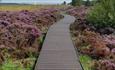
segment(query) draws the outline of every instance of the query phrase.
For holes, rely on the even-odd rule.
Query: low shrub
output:
[[[87,20],[90,21],[88,22],[98,28],[111,27],[115,28],[115,0],[101,0],[101,2],[95,5],[92,9],[87,16]]]

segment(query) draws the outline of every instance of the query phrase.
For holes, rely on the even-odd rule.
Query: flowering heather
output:
[[[38,49],[40,46],[40,40],[39,40],[41,36],[43,31],[44,31],[44,27],[46,29],[51,25],[62,16],[56,12],[59,12],[59,9],[43,9],[45,10],[37,11],[38,10],[34,11],[23,10],[21,11],[0,11],[0,64],[5,60],[7,55],[5,55],[3,56],[4,53],[8,53],[10,56],[11,57],[15,58],[16,59],[28,58],[30,53],[32,53],[32,55],[34,55],[38,53],[39,49]],[[4,49],[6,49],[9,51],[4,52],[3,53]]]
[[[96,69],[99,70],[115,70],[115,62],[112,60],[99,60],[99,62],[95,65],[97,66]]]

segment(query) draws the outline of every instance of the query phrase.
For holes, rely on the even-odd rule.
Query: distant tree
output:
[[[97,3],[99,3],[103,0],[92,0],[95,1]]]
[[[100,2],[100,0],[92,0],[89,2],[93,5],[94,5]]]
[[[72,0],[72,5],[75,6],[76,6],[76,0]]]
[[[97,0],[97,2],[101,2],[101,0]]]
[[[87,0],[85,4],[86,6],[90,6],[91,5],[90,0]]]
[[[76,1],[77,5],[78,6],[82,5],[82,0],[78,0]]]
[[[82,2],[82,0],[72,0],[72,5],[75,6],[80,6]]]
[[[63,5],[66,5],[66,1],[65,2],[64,0]]]

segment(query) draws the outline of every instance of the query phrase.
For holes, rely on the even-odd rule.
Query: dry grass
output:
[[[14,11],[27,10],[37,10],[35,9],[39,10],[37,9],[48,8],[63,8],[67,6],[61,5],[0,5],[0,11]]]

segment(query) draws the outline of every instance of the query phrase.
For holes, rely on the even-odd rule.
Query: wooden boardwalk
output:
[[[51,26],[46,36],[46,38],[43,45],[41,52],[35,67],[35,70],[82,70],[81,66],[79,62],[78,57],[76,54],[76,52],[71,39],[69,28],[70,24],[74,22],[75,20],[75,18],[71,16],[67,15],[65,15],[64,19],[63,19]]]

